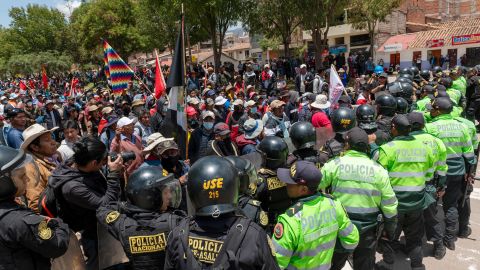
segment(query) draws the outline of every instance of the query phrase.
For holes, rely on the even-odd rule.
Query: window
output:
[[[357,46],[366,45],[370,45],[370,36],[367,34],[362,34],[364,35],[359,35],[351,36],[350,39],[350,46]]]
[[[250,55],[249,51],[250,50],[245,50],[245,57],[249,57],[249,53]]]

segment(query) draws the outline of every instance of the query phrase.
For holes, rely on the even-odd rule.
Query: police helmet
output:
[[[412,66],[408,69],[410,69],[410,73],[415,77],[415,76],[419,75],[419,70],[417,66]]]
[[[400,74],[399,77],[401,77],[409,79],[411,81],[413,81],[414,78],[413,75],[409,74],[410,73],[406,73],[404,74]]]
[[[412,84],[412,80],[408,79],[410,78],[402,77],[398,77],[396,80],[396,82],[404,83],[408,83]]]
[[[11,199],[15,197],[16,193],[22,193],[16,195],[23,195],[24,190],[17,190],[18,187],[15,184],[15,180],[19,180],[22,181],[25,177],[25,165],[33,160],[32,159],[31,156],[25,154],[25,153],[21,148],[19,150],[5,146],[0,146],[0,201]]]
[[[446,87],[444,88],[448,88],[447,89],[452,87],[453,82],[451,78],[449,77],[444,77],[440,79],[439,82],[442,85]]]
[[[402,68],[399,72],[400,75],[407,74],[414,76],[412,75],[414,75],[412,71],[411,72],[410,68]]]
[[[331,121],[333,129],[336,133],[338,133],[342,134],[355,127],[356,124],[354,111],[348,108],[339,108],[333,112],[331,116]]]
[[[377,106],[377,110],[380,115],[391,116],[395,115],[396,109],[396,101],[394,97],[391,95],[385,94],[377,97],[375,101],[375,105]]]
[[[238,171],[240,185],[239,183],[239,194],[244,194],[253,195],[256,189],[258,182],[258,178],[256,170],[252,163],[248,160],[240,157],[234,156],[227,156],[226,159],[232,163]]]
[[[433,76],[437,77],[441,77],[443,73],[443,71],[441,67],[439,66],[435,66],[434,68],[433,66],[432,72]]]
[[[430,71],[428,70],[422,70],[421,72],[420,70],[420,75],[424,80],[429,81],[430,79]]]
[[[396,111],[397,114],[406,114],[408,111],[409,103],[404,98],[400,97],[396,97],[397,108]]]
[[[307,148],[313,147],[316,143],[316,134],[315,127],[309,122],[305,122],[297,122],[293,124],[290,128],[289,132],[290,138],[293,144],[297,150]]]
[[[157,166],[148,166],[144,167],[141,167],[130,175],[125,189],[127,200],[132,204],[140,208],[153,211],[162,209],[165,210],[169,208],[178,208],[182,198],[181,188],[178,180],[174,178],[173,174],[169,174],[164,170]]]
[[[371,105],[365,104],[364,104],[357,107],[356,112],[356,116],[358,124],[359,127],[365,130],[369,130],[376,129],[377,125],[375,120],[376,118],[376,114],[374,109]]]
[[[231,162],[224,158],[216,156],[206,156],[196,161],[192,166],[189,172],[188,179],[188,192],[192,205],[196,209],[195,216],[210,216],[215,218],[222,214],[229,213],[235,211],[237,206],[239,189],[239,178],[237,170]]]
[[[286,143],[282,138],[275,136],[266,136],[257,146],[257,151],[261,153],[263,157],[264,162],[264,166],[269,169],[276,169],[285,165],[288,155],[288,147]]]

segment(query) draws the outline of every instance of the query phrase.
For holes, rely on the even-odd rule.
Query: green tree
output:
[[[5,71],[9,71],[11,75],[20,74],[30,74],[37,73],[37,74],[41,72],[41,66],[45,65],[48,74],[61,73],[69,70],[73,63],[73,60],[71,56],[65,53],[61,53],[54,51],[48,51],[44,52],[25,54],[16,54],[10,57],[9,60],[4,63]]]
[[[78,8],[74,10],[70,18],[71,24],[70,30],[72,35],[76,35],[75,42],[75,46],[79,48],[77,53],[80,61],[84,63],[93,62],[100,62],[102,55],[101,38],[106,39],[109,43],[125,60],[126,56],[139,50],[144,47],[145,38],[141,36],[136,25],[136,15],[137,1],[131,0],[94,0],[84,3]]]
[[[19,7],[10,8],[9,15],[12,21],[10,27],[7,31],[8,37],[6,38],[8,42],[14,41],[18,51],[25,53],[38,52],[52,50],[63,51],[66,47],[66,41],[64,37],[67,27],[67,22],[63,14],[58,10],[53,8],[49,8],[45,6],[33,5],[27,5],[27,8]]]
[[[254,0],[248,2],[248,8],[249,12],[245,12],[242,17],[244,23],[251,33],[261,33],[270,39],[280,38],[284,48],[284,56],[289,58],[290,54],[289,46],[291,42],[291,36],[294,31],[300,24],[300,14],[305,10],[296,4],[297,0],[271,1],[273,0]]]
[[[247,1],[243,0],[191,0],[185,3],[186,19],[193,26],[198,25],[199,29],[206,32],[212,41],[212,43],[214,58],[214,65],[218,68],[221,64],[220,58],[222,51],[222,45],[224,41],[225,35],[229,27],[234,26],[241,18],[242,14],[248,12]]]
[[[385,22],[388,16],[394,9],[399,7],[403,0],[352,0],[350,3],[350,8],[353,12],[349,13],[349,22],[352,23],[353,27],[357,29],[365,29],[368,31],[370,38],[370,51],[373,58],[374,46],[376,34],[376,29],[379,22]]]
[[[340,23],[341,22],[340,17],[343,13],[345,7],[349,1],[345,0],[324,0],[320,1],[316,0],[298,0],[296,2],[298,6],[303,8],[301,19],[304,29],[311,31],[312,40],[315,47],[315,62],[316,70],[322,66],[322,51],[328,47],[328,36],[329,28]]]

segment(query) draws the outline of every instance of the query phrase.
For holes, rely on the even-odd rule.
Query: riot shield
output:
[[[245,155],[240,156],[240,157],[249,161],[250,161],[257,171],[261,168],[263,163],[263,158],[261,153],[260,155],[260,153],[256,151]]]
[[[70,231],[69,245],[66,253],[60,257],[53,259],[51,269],[54,270],[63,270],[67,269],[76,270],[86,270],[86,266],[84,258],[78,239],[73,231]]]
[[[331,128],[323,127],[319,127],[321,128],[316,128],[316,142],[315,149],[319,150],[325,145],[326,141],[333,138],[335,134]]]
[[[126,255],[120,242],[111,235],[110,234],[105,227],[97,223],[98,247],[98,251],[99,269],[101,270],[109,268],[109,267],[130,262]]]

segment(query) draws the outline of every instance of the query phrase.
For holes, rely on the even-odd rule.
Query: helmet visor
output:
[[[10,172],[10,177],[12,180],[17,189],[16,196],[20,196],[25,194],[26,188],[26,167],[27,165],[32,163],[34,159],[30,156],[32,155],[27,154],[24,159],[21,163],[15,166]],[[36,178],[34,179],[38,179],[38,174]]]
[[[174,208],[174,209],[178,208],[181,202],[182,198],[182,193],[180,184],[178,180],[173,178],[172,179],[166,182],[167,183],[162,183],[161,189],[163,202],[161,206],[169,208]]]

